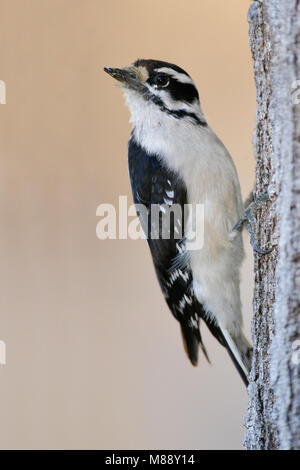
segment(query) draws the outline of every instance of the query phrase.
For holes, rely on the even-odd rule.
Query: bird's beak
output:
[[[137,75],[134,67],[130,67],[122,69],[106,67],[105,66],[104,71],[120,82],[121,82],[122,86],[141,92],[141,93],[146,91],[147,89],[143,83],[137,78]]]

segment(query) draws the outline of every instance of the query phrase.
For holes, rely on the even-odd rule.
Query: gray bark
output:
[[[255,155],[257,160],[256,181],[256,196],[268,191],[271,201],[257,213],[257,238],[261,247],[274,249],[271,254],[263,256],[255,254],[254,273],[255,279],[253,331],[254,354],[249,389],[249,406],[246,421],[247,431],[244,444],[246,449],[300,449],[300,276],[300,93],[297,89],[296,79],[300,80],[300,0],[267,0],[253,2],[249,10],[250,38],[257,94],[257,109],[254,142]]]

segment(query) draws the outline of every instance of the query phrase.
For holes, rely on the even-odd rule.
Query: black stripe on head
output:
[[[144,94],[144,99],[152,102],[156,105],[164,112],[171,116],[172,116],[177,119],[180,119],[185,117],[189,117],[193,119],[195,123],[204,127],[208,126],[205,120],[201,120],[195,113],[180,109],[178,110],[172,110],[166,107],[160,97],[157,96],[149,92],[149,94]]]
[[[163,61],[139,59],[134,64],[136,67],[141,66],[146,67],[149,75],[147,82],[151,85],[157,85],[156,78],[159,74],[161,76],[163,75],[169,77],[169,84],[166,88],[169,92],[173,100],[178,101],[189,103],[192,103],[195,99],[199,100],[198,92],[196,88],[193,83],[188,83],[180,81],[180,79],[176,79],[176,73],[182,74],[191,80],[191,77],[181,68],[173,64],[168,63]],[[164,72],[160,72],[159,69],[169,69],[175,72],[174,76],[170,73]]]
[[[196,99],[200,100],[199,99],[198,91],[197,90],[193,84],[183,83],[182,83],[171,77],[169,86],[167,88],[173,100],[181,101],[189,103],[191,103]]]

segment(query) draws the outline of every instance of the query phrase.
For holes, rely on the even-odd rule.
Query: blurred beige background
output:
[[[246,17],[249,2],[245,0],[151,0],[0,0],[0,77],[7,85],[7,104],[0,106],[0,232],[0,276],[1,288],[0,339],[7,343],[7,365],[0,367],[0,448],[68,448],[237,449],[242,447],[243,419],[247,406],[246,391],[228,356],[204,328],[204,337],[212,362],[210,367],[202,356],[198,368],[193,368],[184,355],[178,325],[169,313],[157,283],[146,244],[143,240],[100,241],[96,237],[96,208],[101,202],[116,203],[119,195],[130,195],[126,150],[130,126],[120,90],[103,71],[103,66],[124,66],[138,58],[156,58],[174,62],[187,70],[197,83],[203,108],[209,122],[229,149],[237,166],[244,197],[250,192],[254,176],[254,161],[251,143],[255,109],[255,96]],[[250,327],[252,292],[251,250],[249,248],[243,271],[242,292],[247,331]]]

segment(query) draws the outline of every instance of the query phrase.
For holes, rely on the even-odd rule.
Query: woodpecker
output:
[[[201,108],[197,89],[190,75],[176,65],[159,60],[139,59],[126,68],[107,68],[103,69],[121,84],[131,116],[132,131],[128,146],[128,164],[133,197],[148,243],[159,283],[169,308],[180,325],[184,348],[192,364],[197,366],[199,346],[208,359],[200,332],[200,320],[204,321],[213,335],[227,350],[243,380],[247,386],[252,356],[252,347],[244,335],[240,296],[239,277],[240,268],[244,254],[241,231],[233,229],[243,217],[244,211],[239,181],[234,163],[226,148],[207,123]],[[204,212],[202,223],[204,236],[203,245],[192,249],[190,240],[199,238],[199,231],[195,230],[195,211],[196,205],[202,205]],[[171,222],[167,237],[162,235],[161,224],[167,216]],[[159,225],[153,222],[152,206],[159,207]],[[181,217],[174,210],[174,217],[165,209],[175,207],[182,208]],[[145,211],[140,211],[140,206],[146,207]]]

